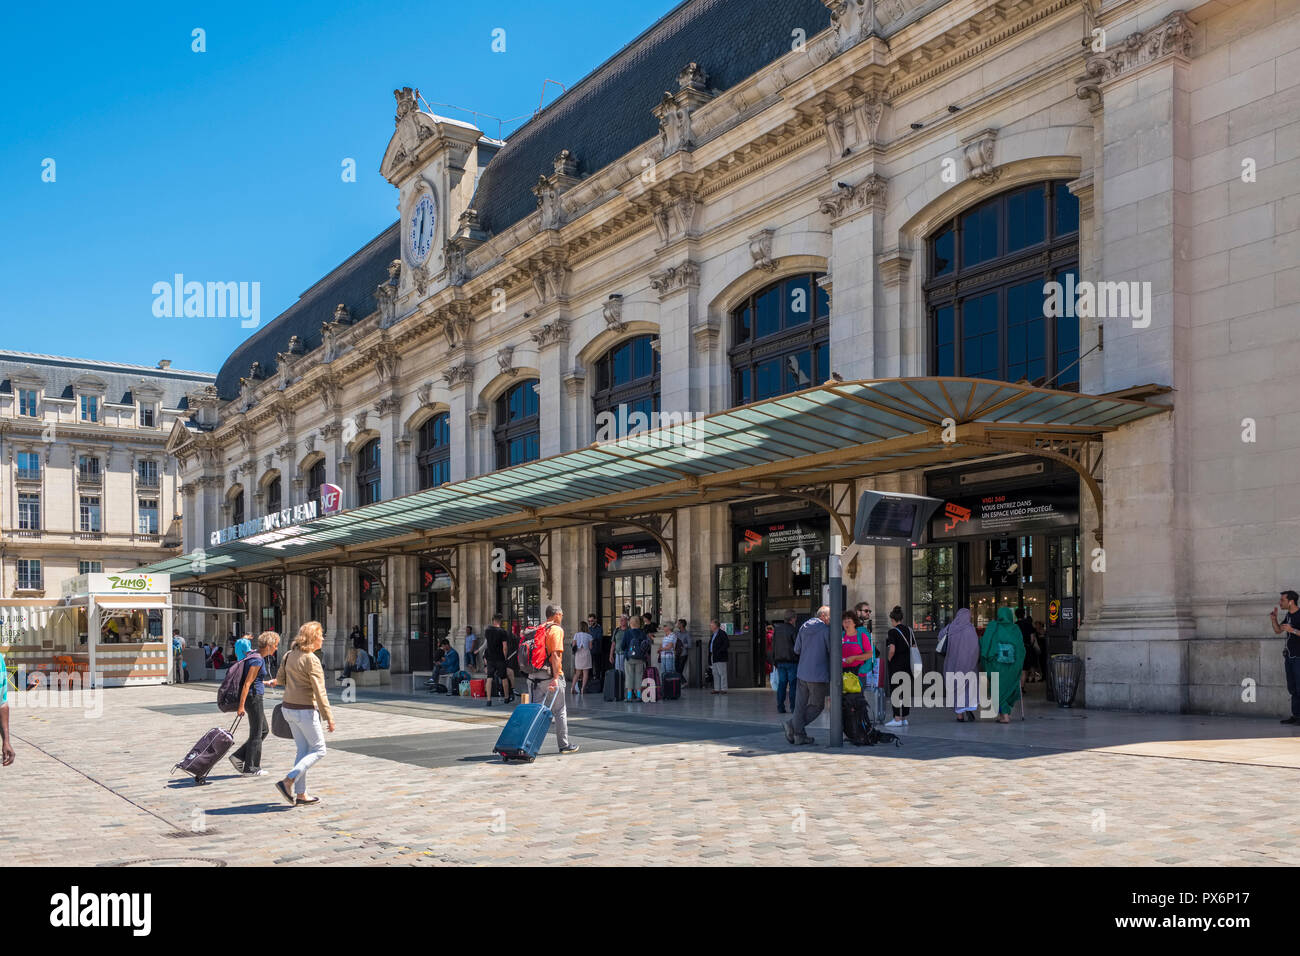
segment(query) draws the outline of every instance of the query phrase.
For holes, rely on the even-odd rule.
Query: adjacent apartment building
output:
[[[179,550],[181,543],[181,502],[177,470],[164,447],[173,422],[191,417],[186,393],[213,387],[214,375],[172,369],[166,359],[151,367],[0,350],[0,489],[0,596],[7,598],[59,598],[64,580],[90,572],[115,573],[152,563]]]
[[[414,89],[397,90],[394,135],[376,159],[394,189],[401,217],[250,338],[221,366],[207,419],[171,429],[183,484],[187,564],[167,568],[220,604],[249,608],[248,626],[325,621],[327,662],[339,663],[350,626],[374,619],[398,669],[428,667],[432,637],[483,628],[494,611],[523,626],[557,598],[574,617],[595,610],[608,632],[622,611],[688,621],[700,637],[715,616],[732,632],[732,686],[761,683],[765,627],[791,610],[805,617],[821,602],[829,551],[866,489],[930,494],[945,503],[916,548],[845,553],[848,599],[873,601],[878,627],[897,603],[927,646],[961,606],[986,622],[1001,607],[1026,607],[1045,629],[1049,648],[1081,655],[1087,705],[1143,710],[1284,712],[1280,647],[1265,617],[1280,590],[1300,583],[1296,505],[1300,459],[1300,340],[1300,2],[1275,0],[686,0],[503,141],[430,111]],[[660,415],[706,416],[700,456],[619,450],[610,438]],[[346,515],[302,521],[287,509],[324,496]],[[80,487],[58,505],[75,520]],[[138,495],[122,481],[123,521]]]

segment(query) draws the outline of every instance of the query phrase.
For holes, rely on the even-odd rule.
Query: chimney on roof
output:
[[[156,368],[163,370],[169,369],[171,365],[171,359],[162,359],[158,361]]]

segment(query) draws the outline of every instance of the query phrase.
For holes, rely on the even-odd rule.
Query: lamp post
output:
[[[841,558],[843,543],[840,535],[832,533],[828,564],[830,620],[828,624],[828,668],[830,707],[829,720],[829,747],[843,747],[842,705],[842,682],[836,679],[836,675],[841,673],[842,648],[840,643],[834,639],[834,631],[838,626],[843,613],[842,575]]]

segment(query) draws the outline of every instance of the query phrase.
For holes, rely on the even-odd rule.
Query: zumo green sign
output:
[[[143,591],[148,589],[149,585],[148,579],[144,577],[121,577],[110,575],[107,579],[111,582],[111,590]]]

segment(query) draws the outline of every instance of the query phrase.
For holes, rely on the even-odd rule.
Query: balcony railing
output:
[[[44,533],[41,529],[19,529],[11,533],[17,538],[32,539],[40,539]]]
[[[79,483],[85,485],[98,485],[102,484],[102,472],[81,470],[78,475]]]
[[[39,468],[34,469],[28,468],[17,468],[17,480],[24,481],[41,481],[42,473]]]
[[[141,488],[158,488],[160,483],[159,476],[155,475],[138,475],[138,486]]]

